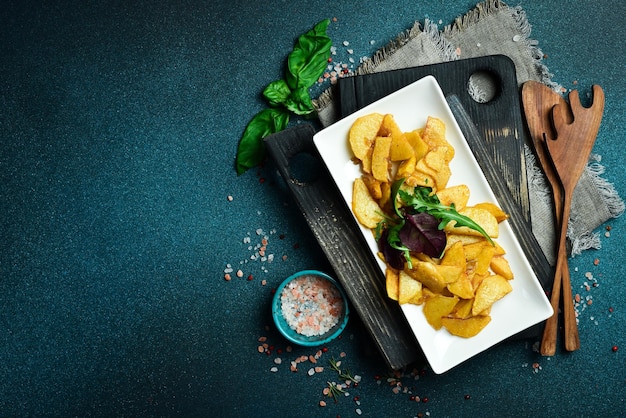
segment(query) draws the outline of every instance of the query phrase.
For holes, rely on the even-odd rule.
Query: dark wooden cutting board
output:
[[[313,143],[314,127],[308,123],[268,136],[265,140],[268,152],[292,194],[302,214],[333,268],[336,276],[344,288],[356,312],[371,335],[374,343],[390,367],[398,369],[424,358],[420,348],[398,304],[386,296],[385,279],[358,226]],[[475,102],[469,104],[480,122],[474,123],[461,98],[450,90],[446,93],[450,107],[501,205],[515,215],[513,228],[543,286],[549,285],[551,269],[535,240],[522,209],[501,172],[497,157],[504,141],[513,142],[508,134],[503,141],[492,132],[517,132],[514,136],[519,142],[523,129],[517,85],[514,73],[499,80],[506,80],[490,105],[482,108]],[[446,79],[439,84],[448,84],[448,77],[461,79],[455,73],[467,74],[468,68],[477,68],[508,73],[510,62],[499,57],[473,62],[471,67],[461,61],[435,65],[422,70]],[[356,92],[372,84],[372,95],[386,95],[374,80],[367,81],[359,76],[352,80],[340,82],[342,108],[356,110],[355,106],[363,106],[369,103],[358,98],[362,96]],[[391,76],[375,75],[388,89],[394,77],[401,78],[399,88],[420,78],[413,79],[403,70],[391,72]],[[298,173],[302,171],[300,155],[308,155],[313,161],[313,175],[307,174],[304,182]],[[539,336],[541,328],[535,327],[515,337]],[[482,134],[491,130],[491,141],[485,141]],[[515,194],[520,198],[526,188],[518,187]],[[498,112],[502,120],[493,116],[490,111]],[[458,91],[462,82],[452,83]],[[518,153],[516,166],[521,167]],[[406,71],[417,73],[414,68]],[[499,107],[508,107],[500,112]],[[353,102],[344,105],[345,100]]]

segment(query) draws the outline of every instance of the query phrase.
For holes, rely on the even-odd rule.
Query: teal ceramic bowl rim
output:
[[[272,315],[276,326],[279,331],[285,338],[294,343],[303,346],[317,346],[325,344],[331,341],[340,335],[347,325],[349,314],[348,301],[344,291],[337,281],[327,274],[317,270],[304,270],[293,274],[283,281],[276,290],[272,302]],[[281,304],[281,294],[283,290],[288,283],[297,278],[306,275],[313,275],[326,280],[333,284],[338,290],[342,298],[344,307],[342,317],[327,333],[317,336],[306,336],[298,333],[289,326],[282,313]]]

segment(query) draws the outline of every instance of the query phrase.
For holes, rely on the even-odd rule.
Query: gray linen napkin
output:
[[[542,61],[543,55],[538,46],[538,42],[529,38],[531,28],[521,7],[510,7],[500,0],[487,0],[480,3],[471,11],[440,31],[434,22],[425,19],[423,26],[418,22],[409,30],[397,36],[395,40],[364,61],[355,72],[357,75],[431,64],[465,58],[498,54],[506,55],[514,61],[519,85],[529,80],[542,82],[558,92],[562,91],[561,86],[551,80],[551,75]],[[587,249],[600,247],[599,233],[593,231],[599,226],[611,218],[619,216],[624,212],[624,203],[613,186],[601,177],[605,169],[599,164],[600,156],[594,155],[576,188],[572,206],[572,213],[568,227],[568,235],[572,257]],[[531,150],[526,148],[526,156],[533,231],[549,262],[554,264],[556,242],[550,189],[537,163]],[[323,127],[336,122],[336,110],[331,87],[313,101]],[[470,85],[470,93],[478,100],[490,96],[490,84],[479,78]]]

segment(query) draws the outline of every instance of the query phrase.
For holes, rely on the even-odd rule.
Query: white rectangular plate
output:
[[[374,112],[392,114],[401,130],[408,131],[423,127],[429,115],[440,119],[446,124],[446,139],[455,149],[455,156],[450,165],[452,173],[448,185],[467,184],[470,190],[470,205],[482,202],[498,202],[491,189],[448,106],[442,91],[434,77],[427,76],[377,101],[339,121],[316,134],[313,140],[349,208],[352,203],[352,187],[354,179],[361,176],[360,166],[354,163],[353,156],[348,143],[348,133],[351,126],[358,117]],[[518,241],[507,222],[500,223],[500,235],[497,240],[507,252],[506,256],[515,275],[511,283],[514,291],[494,305],[491,312],[492,320],[477,336],[467,339],[451,335],[445,329],[435,330],[427,323],[420,306],[406,304],[401,307],[434,373],[442,373],[500,342],[550,317],[553,310]],[[378,247],[371,231],[360,225],[363,234],[383,273],[386,267],[377,255]]]

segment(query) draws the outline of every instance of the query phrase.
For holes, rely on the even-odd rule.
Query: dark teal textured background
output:
[[[339,2],[309,1],[150,2],[140,1],[4,1],[0,16],[0,416],[357,416],[417,416],[618,416],[626,399],[624,217],[612,220],[609,238],[600,227],[602,249],[588,251],[570,261],[574,291],[594,302],[580,309],[581,350],[544,359],[531,349],[533,341],[504,343],[442,375],[401,376],[407,393],[396,394],[385,380],[387,371],[354,315],[341,340],[331,343],[319,362],[327,370],[309,377],[307,364],[296,373],[289,372],[289,362],[312,349],[286,350],[286,344],[272,327],[269,308],[273,289],[292,272],[309,268],[328,270],[327,262],[271,164],[237,178],[233,166],[238,139],[250,118],[265,106],[259,92],[270,82],[282,76],[283,65],[296,37],[324,18],[337,17],[327,31],[339,51],[336,60],[349,60],[343,42],[348,40],[356,58],[369,55],[425,17],[444,26],[476,6],[472,1]],[[625,99],[623,18],[626,12],[624,1],[521,1],[554,80],[585,95],[596,82],[607,92],[605,115],[594,152],[601,155],[606,178],[625,197],[624,156]],[[326,382],[339,379],[328,367],[328,359],[347,353],[342,366],[363,377],[360,385],[336,404],[321,394]],[[275,254],[272,262],[251,259],[263,235],[268,235],[267,254]],[[244,272],[244,278],[223,279],[227,263]],[[261,335],[274,347],[270,356],[257,352]],[[410,394],[428,398],[428,403],[410,401]],[[325,398],[329,406],[317,406]]]

